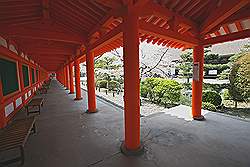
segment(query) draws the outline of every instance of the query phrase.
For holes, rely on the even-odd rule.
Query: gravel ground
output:
[[[116,94],[115,92],[114,97],[112,92],[108,92],[108,94],[107,95],[105,89],[101,89],[100,91],[98,90],[96,90],[96,95],[97,95],[112,102],[121,107],[124,107],[123,96],[124,95],[123,92],[121,92],[118,94]],[[162,112],[165,108],[161,106],[159,106],[148,101],[144,99],[142,99],[141,102],[141,115],[146,116],[150,115],[155,113]],[[87,90],[87,88],[86,86],[82,84],[81,87],[83,89]]]

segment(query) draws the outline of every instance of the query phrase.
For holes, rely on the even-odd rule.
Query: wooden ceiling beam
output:
[[[106,34],[96,41],[94,43],[90,44],[89,48],[92,50],[97,49],[99,49],[113,41],[121,37],[122,35],[122,25],[119,25],[119,26],[115,28]]]
[[[43,19],[44,21],[48,21],[50,19],[49,8],[49,0],[42,0],[42,7]]]
[[[21,24],[28,23],[36,21],[38,21],[42,18],[39,16],[35,16],[31,17],[28,17],[18,18],[7,20],[2,20],[1,19],[0,24],[5,24],[1,26],[0,28],[3,26],[4,26],[4,27],[8,25],[12,25]]]
[[[206,34],[210,32],[213,28],[220,24],[225,20],[238,11],[242,8],[246,6],[250,1],[248,0],[229,0],[231,1],[224,0],[221,5],[212,12],[211,13],[203,23],[200,28],[201,32],[201,34]]]
[[[112,9],[115,9],[121,7],[123,4],[123,2],[119,0],[107,0],[109,1],[105,0],[95,0],[96,2],[103,5]]]
[[[54,14],[53,15],[57,22],[58,22],[65,25],[67,24],[69,28],[69,29],[74,30],[72,29],[77,30],[78,33],[82,33],[88,31],[89,27],[88,26],[83,24],[80,21],[79,23],[79,19],[72,17],[72,18],[68,16],[62,16],[62,15],[57,13],[56,15],[56,13]]]
[[[77,11],[73,10],[68,6],[61,5],[56,3],[55,6],[60,10],[53,12],[56,14],[60,14],[60,15],[65,17],[66,15],[69,19],[69,17],[71,18],[75,18],[77,21],[78,24],[80,20],[82,24],[82,22],[83,22],[87,24],[88,24],[88,22],[92,24],[94,24],[97,22],[92,19],[88,17],[78,13]],[[57,12],[60,11],[61,11],[61,13]]]
[[[29,55],[30,57],[38,59],[43,59],[50,60],[55,61],[53,60],[63,61],[67,60],[67,56],[56,56],[52,54],[43,55],[37,54],[33,55]]]
[[[180,43],[189,45],[194,46],[198,44],[199,44],[199,40],[193,37],[182,34],[179,33],[170,29],[167,30],[151,24],[148,24],[144,21],[140,21],[139,24],[140,28],[140,32],[144,34],[149,34],[153,36],[158,37],[163,39],[175,41]]]
[[[194,32],[198,32],[198,24],[197,24],[193,21],[185,17],[184,17],[178,13],[172,11],[162,6],[151,1],[149,1],[141,11],[140,14],[140,16],[146,16],[153,15],[158,16],[164,19],[169,20],[172,18],[173,18],[179,23],[181,23],[190,26]]]
[[[101,23],[96,24],[96,26],[92,28],[93,29],[89,32],[88,37],[90,37],[94,35],[96,33],[102,31],[102,29],[106,27],[114,21],[114,19],[115,19],[121,16],[124,11],[123,8],[117,8],[119,9],[114,9],[109,12],[100,22]]]
[[[201,4],[190,11],[184,14],[185,15],[189,15],[187,16],[191,17],[203,9],[209,2],[209,0],[205,0],[205,3],[204,0],[201,1],[203,1],[202,4]]]
[[[96,22],[97,21],[99,21],[99,19],[90,14],[85,10],[87,9],[83,9],[79,8],[80,7],[73,2],[75,1],[58,1],[61,3],[57,3],[63,6],[69,10],[70,10],[76,14],[73,15],[79,14],[82,16],[80,17],[86,16],[87,19],[92,20]],[[64,2],[67,4],[62,3]],[[74,9],[75,7],[75,11]]]
[[[227,26],[229,24],[235,23],[235,22],[244,20],[249,19],[250,19],[250,15],[249,12],[250,8],[247,8],[243,10],[236,13],[225,20],[218,25],[214,27],[214,28],[209,31],[212,32],[213,32],[220,29],[220,27]]]
[[[40,54],[50,54],[54,55],[52,54],[63,55],[74,55],[75,53],[76,52],[72,49],[60,48],[41,48],[43,47],[39,48],[27,48],[22,47],[26,54],[35,54],[33,55]]]
[[[14,8],[27,8],[36,7],[40,7],[40,3],[34,2],[35,1],[26,3],[21,2],[23,3],[12,2],[8,2],[4,4],[1,2],[1,6],[0,9],[7,9],[12,10]]]
[[[213,38],[206,39],[201,42],[204,45],[212,45],[214,44],[226,42],[240,39],[249,38],[250,36],[250,29],[246,30],[237,32],[224,35],[215,37]]]
[[[102,13],[103,13],[102,11],[100,14],[99,10],[93,9],[93,5],[92,8],[90,3],[88,3],[80,1],[77,2],[83,7],[81,8],[83,8],[87,9],[93,13],[98,17],[103,17]]]
[[[6,28],[0,28],[0,31],[8,36],[12,38],[18,37],[19,38],[38,39],[56,41],[65,42],[67,43],[80,44],[84,43],[84,39],[83,39],[78,35],[73,34],[73,33],[53,31],[49,31],[45,29],[44,30],[31,28],[18,28],[18,29],[15,27],[8,28],[4,27]]]
[[[102,12],[106,13],[109,9],[107,7],[100,4],[94,0],[89,2],[89,3],[94,4],[92,5],[98,8],[98,10],[104,11]]]

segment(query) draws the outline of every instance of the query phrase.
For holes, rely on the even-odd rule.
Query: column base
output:
[[[86,110],[86,112],[84,113],[90,114],[97,113],[98,112],[97,108],[95,111]]]
[[[74,92],[69,92],[69,94],[74,94]]]
[[[67,88],[65,88],[65,90],[70,90]]]
[[[200,121],[204,121],[205,119],[206,118],[202,115],[198,116],[193,117],[194,120]]]
[[[141,146],[136,150],[128,150],[125,145],[125,141],[124,143],[123,141],[120,147],[121,152],[125,155],[128,156],[139,156],[143,154],[144,154],[144,146],[143,145],[139,145]]]
[[[84,99],[81,97],[80,98],[76,98],[74,99],[75,101]]]

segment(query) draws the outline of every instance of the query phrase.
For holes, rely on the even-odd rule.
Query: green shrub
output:
[[[144,97],[148,97],[150,101],[155,102],[153,103],[161,104],[165,106],[179,102],[180,99],[182,86],[177,82],[173,80],[164,79],[160,78],[146,78],[141,84],[141,95]]]
[[[107,88],[107,85],[108,81],[106,80],[97,80],[96,82],[96,86],[100,88]]]
[[[235,107],[237,107],[237,102],[246,102],[250,100],[250,52],[243,54],[233,65],[231,70],[229,78],[230,82],[229,93],[232,98],[236,103],[235,102]]]
[[[148,90],[149,91],[147,87],[143,81],[140,86],[140,93],[142,97],[146,98],[148,94]]]
[[[223,101],[224,100],[230,100],[230,96],[229,91],[228,89],[224,89],[222,92]]]
[[[210,103],[216,106],[216,107],[221,105],[222,99],[219,93],[218,93],[214,91],[207,91],[203,93],[202,100],[204,102]]]
[[[217,84],[203,83],[203,90],[208,91],[208,90],[212,91],[221,92],[222,88],[223,89],[229,88],[229,84]]]
[[[202,104],[202,108],[210,111],[216,111],[216,106],[214,104],[207,102],[203,102]]]
[[[183,89],[187,90],[191,90],[192,88],[192,84],[190,83],[182,83]]]
[[[149,100],[154,101],[153,98],[153,91],[154,87],[160,84],[161,81],[162,83],[162,79],[160,78],[147,78],[142,82],[143,84],[143,86],[144,84],[148,92],[147,95],[149,99]]]
[[[222,71],[230,68],[228,64],[204,64],[204,71],[213,70],[217,70],[218,72],[219,73],[223,72]]]
[[[191,98],[182,94],[181,94],[179,103],[183,105],[191,106]]]
[[[111,90],[117,90],[121,88],[119,87],[121,87],[119,82],[114,80],[112,80],[108,82],[108,89]]]

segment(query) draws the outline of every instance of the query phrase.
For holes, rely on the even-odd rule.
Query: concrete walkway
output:
[[[119,149],[121,142],[124,138],[123,117],[123,111],[119,108],[115,107],[100,99],[96,99],[99,112],[94,114],[87,114],[84,112],[87,108],[86,92],[83,90],[83,100],[79,101],[73,101],[75,95],[69,95],[56,81],[52,81],[51,88],[45,98],[45,103],[40,116],[37,121],[38,133],[30,136],[25,148],[25,153],[26,157],[24,166],[31,167],[85,167],[89,166],[100,167],[185,167],[192,167],[196,166],[211,167],[250,167],[250,122],[240,120],[211,112],[206,114],[206,121],[201,122],[197,121],[190,121],[163,113],[158,113],[141,118],[141,137],[142,141],[145,146],[145,154],[139,157],[127,157],[120,153]],[[22,112],[19,112],[18,117],[24,116]],[[6,156],[5,153],[2,158]]]

